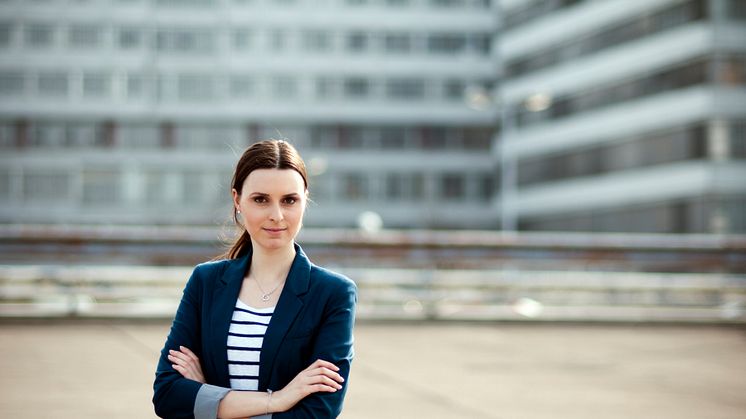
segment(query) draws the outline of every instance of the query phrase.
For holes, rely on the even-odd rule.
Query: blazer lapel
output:
[[[244,277],[248,269],[251,258],[251,250],[247,255],[233,260],[223,273],[216,286],[211,307],[212,313],[209,330],[205,331],[209,336],[209,347],[217,351],[208,357],[212,363],[213,370],[216,374],[217,385],[230,387],[227,359],[227,338],[231,320]]]
[[[299,297],[308,291],[310,279],[311,264],[299,245],[295,244],[296,255],[275,309],[264,337],[260,358],[259,385],[260,392],[266,390],[280,344],[303,306],[303,300]]]

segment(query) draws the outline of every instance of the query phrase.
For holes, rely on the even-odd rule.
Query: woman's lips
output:
[[[286,230],[286,228],[265,228],[263,229],[269,233],[273,233],[275,234],[280,233]]]

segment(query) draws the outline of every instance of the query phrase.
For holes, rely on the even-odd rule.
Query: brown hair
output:
[[[297,150],[290,144],[283,140],[264,140],[254,144],[245,151],[237,163],[231,182],[232,188],[241,193],[244,182],[252,171],[259,169],[283,169],[294,170],[300,174],[303,179],[305,189],[308,190],[307,174],[305,164]],[[226,253],[221,257],[231,259],[243,256],[251,247],[250,235],[239,221],[236,207],[232,204],[233,220],[241,233]]]

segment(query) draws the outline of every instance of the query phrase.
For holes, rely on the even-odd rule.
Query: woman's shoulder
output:
[[[200,263],[195,266],[194,271],[202,273],[217,272],[223,271],[225,268],[235,261],[235,259],[217,259]]]
[[[311,267],[311,279],[317,281],[325,286],[327,286],[344,289],[357,289],[355,282],[345,275],[327,268],[312,264]]]

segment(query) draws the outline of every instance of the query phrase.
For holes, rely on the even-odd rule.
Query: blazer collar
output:
[[[274,364],[277,350],[287,332],[303,306],[302,295],[308,292],[310,280],[311,263],[299,245],[294,243],[296,253],[284,286],[264,337],[260,358],[259,385],[260,392],[265,390]],[[213,314],[210,327],[212,344],[218,351],[211,357],[218,385],[230,387],[227,363],[227,336],[236,301],[244,278],[250,266],[252,254],[250,249],[246,255],[231,261],[221,277],[213,298]]]
[[[309,286],[311,262],[305,254],[299,244],[294,243],[294,247],[296,254],[290,269],[283,292],[284,295],[286,289],[290,288],[291,292],[297,295],[305,294],[308,290]],[[230,285],[242,281],[249,269],[253,252],[251,247],[244,256],[232,260],[220,279],[221,283],[225,285]]]

